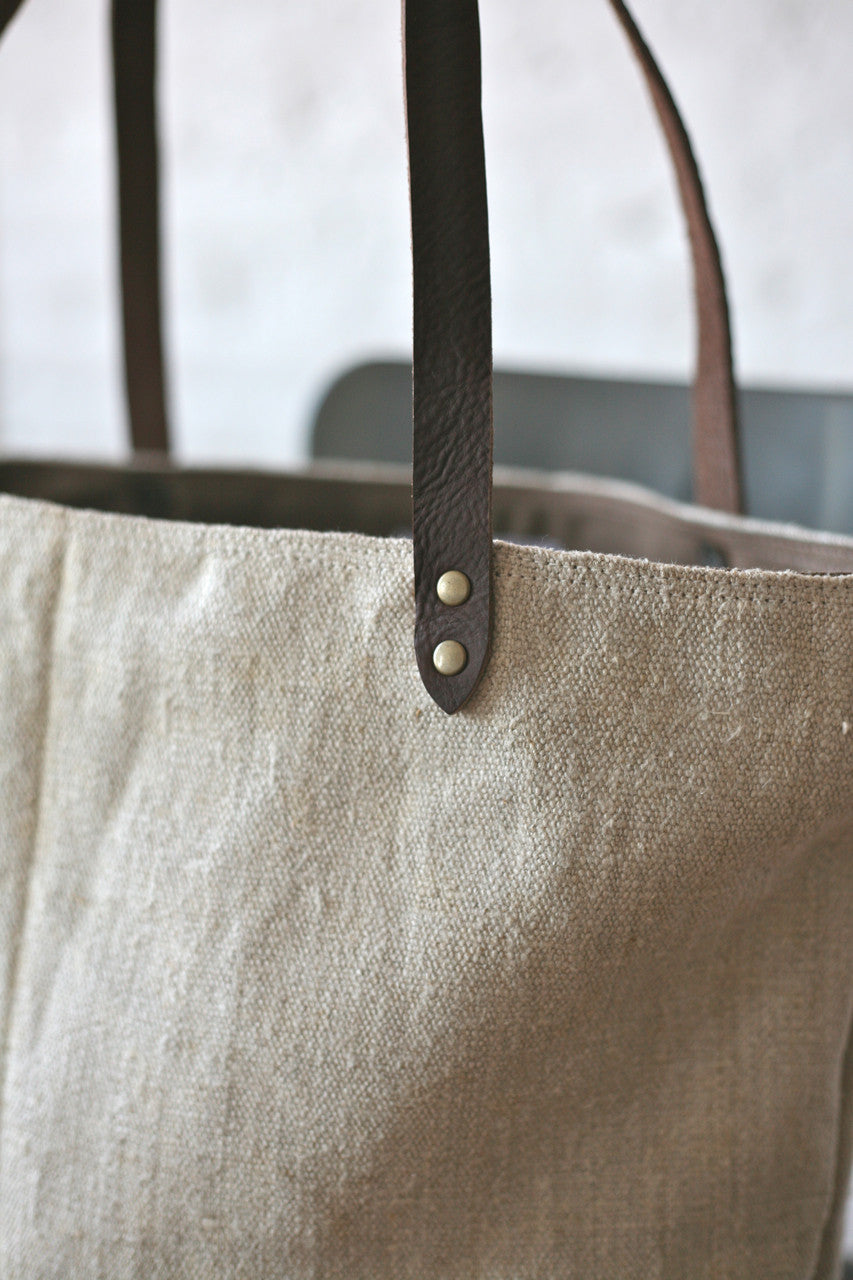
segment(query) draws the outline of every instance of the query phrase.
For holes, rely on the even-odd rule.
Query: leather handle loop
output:
[[[132,444],[137,451],[168,451],[168,441],[160,285],[160,234],[156,108],[156,0],[112,0],[112,29],[118,180],[125,377]],[[623,0],[609,0],[641,66],[671,153],[691,244],[697,313],[697,361],[694,388],[694,498],[703,505],[734,512],[741,510],[741,488],[737,444],[736,402],[728,307],[720,255],[704,196],[701,178],[686,130],[664,79]],[[0,36],[22,5],[23,0],[0,0]],[[466,109],[479,118],[479,98]],[[428,81],[418,93],[430,91]],[[439,31],[441,18],[432,23]]]
[[[130,440],[135,452],[169,453],[162,330],[160,262],[159,167],[156,116],[156,0],[112,0],[112,44],[118,176],[118,198],[124,366]],[[0,38],[23,4],[23,0],[0,0]]]
[[[403,0],[414,288],[413,435],[413,527],[415,582],[415,652],[424,685],[439,706],[451,714],[468,701],[487,665],[491,616],[491,517],[492,371],[490,273],[481,107],[478,0]],[[622,0],[609,0],[641,65],[670,150],[690,238],[696,292],[698,353],[694,393],[694,494],[700,502],[729,512],[741,509],[734,381],[728,310],[721,260],[690,141],[665,80]],[[471,582],[470,596],[460,605],[444,605],[436,588],[440,576],[452,568]],[[457,643],[449,669],[437,659],[437,647],[448,640]]]

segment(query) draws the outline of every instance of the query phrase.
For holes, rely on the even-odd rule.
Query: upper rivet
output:
[[[467,664],[468,656],[466,650],[462,644],[453,640],[447,640],[442,642],[435,648],[433,656],[433,665],[440,674],[447,676],[454,676],[460,673]]]
[[[437,583],[437,594],[442,603],[449,606],[457,606],[466,602],[471,592],[471,582],[463,572],[456,570],[451,570],[442,574]]]

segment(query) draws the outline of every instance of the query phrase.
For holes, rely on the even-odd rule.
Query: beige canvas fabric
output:
[[[255,1280],[685,1280],[822,1280],[834,1274],[851,1130],[849,1049],[853,967],[853,577],[687,568],[603,555],[497,545],[494,658],[470,707],[448,719],[422,689],[412,653],[411,545],[403,540],[158,523],[0,497],[0,918],[2,1102],[0,1113],[0,1274],[4,1278],[251,1277]]]

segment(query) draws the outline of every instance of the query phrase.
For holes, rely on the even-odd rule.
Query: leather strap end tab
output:
[[[491,450],[487,456],[470,459],[463,482],[455,485],[437,476],[435,485],[428,484],[415,494],[415,626],[414,643],[417,662],[424,686],[438,706],[451,715],[465,705],[476,688],[486,668],[489,654],[492,609],[490,492]],[[449,577],[467,584],[468,597],[460,603],[447,603],[442,599],[441,584]]]
[[[467,605],[455,608],[432,603],[430,599],[435,593],[426,578],[416,612],[415,649],[419,671],[425,688],[437,705],[448,714],[453,714],[465,705],[475,690],[484,672],[489,654],[490,608],[490,581],[487,573],[473,580],[471,598]],[[457,674],[444,674],[436,667],[436,654],[440,658],[444,648],[459,645],[464,652],[464,666]],[[450,648],[451,656],[457,651]]]
[[[414,287],[413,412],[413,527],[416,617],[414,642],[418,666],[426,689],[443,710],[451,714],[464,705],[476,687],[488,660],[491,598],[492,361],[490,271],[481,101],[479,24],[476,0],[412,0],[405,6],[406,98],[409,154]],[[455,572],[468,578],[471,593],[463,603],[445,604],[438,594],[440,576]]]

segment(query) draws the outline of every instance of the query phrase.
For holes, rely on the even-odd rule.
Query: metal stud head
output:
[[[449,606],[457,606],[466,602],[471,592],[471,582],[465,574],[457,570],[451,570],[442,574],[437,583],[437,594],[442,603]]]
[[[445,676],[454,676],[458,674],[465,668],[469,656],[463,645],[456,641],[447,640],[440,643],[435,649],[433,655],[433,665],[438,672]]]

